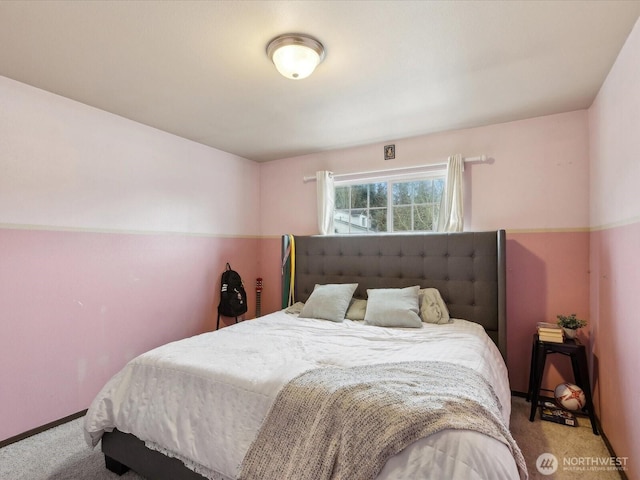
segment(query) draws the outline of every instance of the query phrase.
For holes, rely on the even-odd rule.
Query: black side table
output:
[[[527,397],[527,401],[531,401],[530,422],[534,421],[539,401],[539,393],[541,386],[547,354],[559,353],[570,356],[576,384],[584,391],[586,402],[585,408],[582,410],[589,415],[594,435],[599,435],[596,424],[593,406],[589,377],[585,346],[580,343],[577,339],[567,339],[562,343],[539,341],[538,334],[534,334],[531,358],[529,382]]]

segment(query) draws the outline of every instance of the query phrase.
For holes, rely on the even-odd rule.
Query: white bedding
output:
[[[506,368],[498,350],[479,325],[461,320],[445,325],[424,324],[422,329],[408,329],[373,327],[346,320],[340,323],[311,319],[302,319],[280,311],[270,315],[162,346],[140,356],[130,362],[105,385],[92,404],[85,418],[85,435],[88,443],[96,445],[104,431],[118,430],[136,435],[150,446],[183,460],[189,467],[210,478],[235,478],[240,464],[281,386],[290,379],[308,369],[326,366],[347,366],[413,360],[437,360],[454,362],[474,369],[488,379],[500,399],[505,425],[509,425],[510,393]],[[471,431],[446,430],[417,442],[389,460],[377,479],[381,480],[402,479],[519,479],[516,465],[507,446],[493,439]]]

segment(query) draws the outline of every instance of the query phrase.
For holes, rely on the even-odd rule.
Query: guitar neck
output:
[[[257,318],[261,316],[261,302],[262,282],[262,278],[257,278],[256,281],[256,310],[255,317]]]

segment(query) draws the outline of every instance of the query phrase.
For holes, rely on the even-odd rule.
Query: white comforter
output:
[[[107,383],[91,405],[85,420],[85,435],[88,443],[96,445],[104,431],[118,430],[136,435],[150,447],[181,459],[191,468],[209,478],[235,478],[239,466],[281,386],[290,379],[308,369],[326,366],[348,366],[420,359],[449,361],[470,367],[485,376],[493,386],[501,402],[504,421],[508,427],[510,412],[510,393],[506,367],[497,349],[479,325],[461,320],[445,325],[424,324],[422,329],[405,329],[374,327],[347,320],[341,323],[301,318],[280,312],[159,347],[134,359]],[[447,430],[418,441],[388,461],[377,479],[518,479],[519,475],[514,461],[506,445],[475,432]]]

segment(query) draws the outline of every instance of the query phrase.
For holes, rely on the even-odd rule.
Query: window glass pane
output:
[[[436,222],[437,224],[440,208],[440,200],[433,205],[433,214],[434,222]],[[436,227],[436,225],[435,224],[434,227],[434,231]]]
[[[434,197],[434,201],[438,203],[439,204],[441,200],[442,196],[444,190],[445,180],[444,178],[437,178],[439,179],[434,179],[433,185]]]
[[[387,182],[379,182],[377,183],[369,184],[369,207],[387,207]]]
[[[334,233],[350,233],[349,227],[350,221],[350,214],[349,210],[338,210],[336,209],[334,213]]]
[[[416,204],[431,202],[433,201],[432,182],[431,180],[423,180],[425,181],[412,182],[412,188],[414,193],[413,198],[413,202]]]
[[[366,210],[359,209],[357,210],[336,210],[334,214],[334,229],[335,233],[365,233],[369,228],[370,222]]]
[[[375,232],[387,232],[387,208],[377,208],[370,210],[371,230]]]
[[[412,231],[411,210],[411,206],[401,206],[393,208],[393,231]]]
[[[433,223],[434,219],[433,214],[433,209],[432,205],[417,205],[413,207],[414,209],[414,230],[419,231],[433,231]]]
[[[397,182],[399,183],[394,183],[392,188],[393,194],[393,205],[407,205],[411,204],[411,182]]]
[[[364,184],[365,185],[351,185],[351,208],[366,208],[368,205],[368,185]]]
[[[351,233],[366,233],[369,228],[369,219],[367,214],[367,210],[363,209],[355,209],[351,211],[350,225],[350,229]]]
[[[335,187],[335,209],[345,209],[349,208],[349,197],[350,187],[346,186],[347,187]]]
[[[366,225],[366,215],[363,221],[363,210],[336,210],[333,216],[333,226],[335,233],[355,233],[363,231],[362,225]]]

